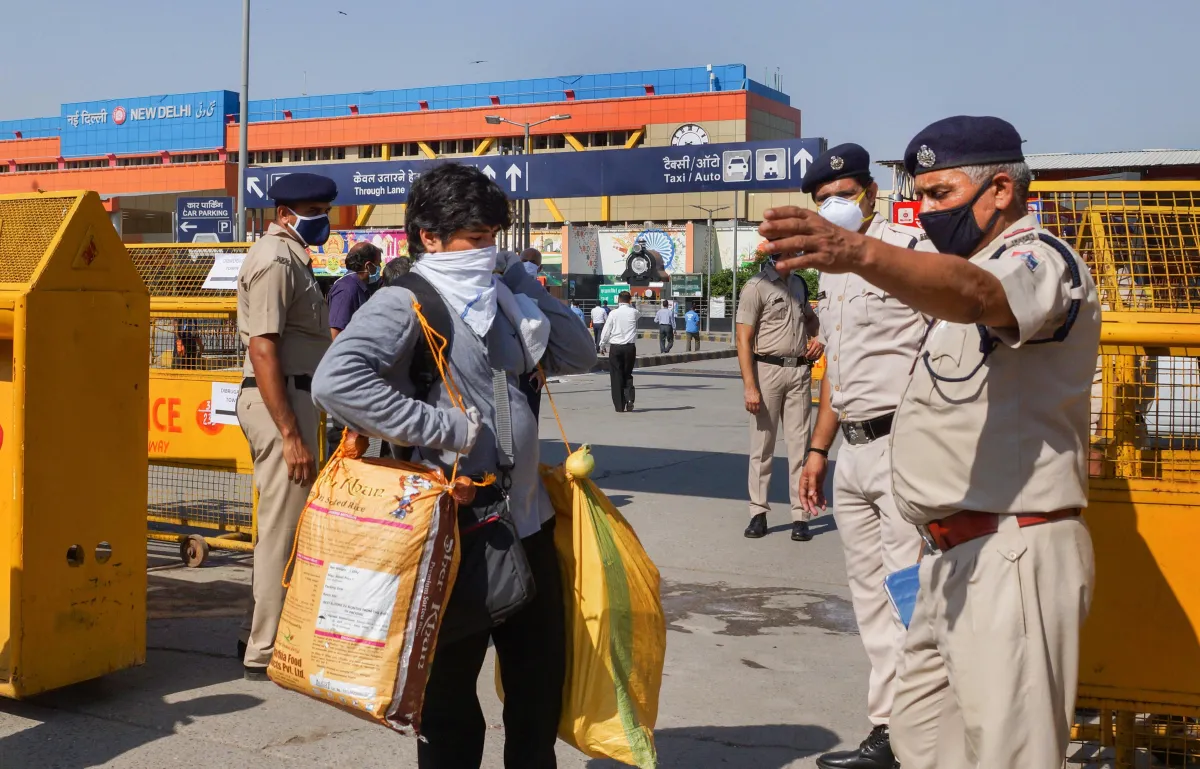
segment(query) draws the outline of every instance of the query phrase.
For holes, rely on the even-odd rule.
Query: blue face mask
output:
[[[291,212],[297,219],[295,225],[291,225],[291,228],[307,247],[322,246],[328,240],[331,228],[328,213],[315,216],[301,216],[294,211]]]
[[[376,271],[368,274],[368,283],[373,285],[378,283],[380,281],[381,277],[380,273]]]

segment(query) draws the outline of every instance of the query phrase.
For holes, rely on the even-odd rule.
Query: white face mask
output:
[[[531,276],[535,278],[538,273],[540,268],[536,263],[527,261],[523,263],[525,271]]]
[[[826,199],[821,205],[819,211],[820,215],[828,221],[842,228],[855,232],[859,230],[862,224],[873,217],[863,217],[859,203],[865,191],[852,200],[835,196]]]
[[[451,252],[424,253],[413,265],[412,270],[430,282],[456,314],[463,318],[481,337],[486,334],[494,319],[496,312],[496,297],[492,274],[496,266],[498,250],[495,245],[486,248]]]

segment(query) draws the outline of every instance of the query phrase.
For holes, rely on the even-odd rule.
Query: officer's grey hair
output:
[[[999,173],[1003,172],[1013,180],[1015,198],[1023,208],[1026,203],[1032,178],[1031,170],[1025,162],[1013,162],[998,164],[962,166],[958,169],[966,174],[975,185],[983,184]]]

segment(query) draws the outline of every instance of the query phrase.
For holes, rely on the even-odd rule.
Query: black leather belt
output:
[[[855,422],[841,421],[840,426],[846,441],[852,445],[859,445],[866,444],[888,435],[891,431],[894,416],[894,412],[873,419],[861,422]]]
[[[293,376],[285,377],[285,381],[290,380],[294,385],[297,390],[311,392],[312,377],[308,375],[295,375]],[[246,377],[242,381],[241,388],[257,388],[256,377]]]
[[[779,366],[792,368],[812,365],[813,362],[804,357],[787,357],[754,353],[753,357],[755,361],[766,363]]]

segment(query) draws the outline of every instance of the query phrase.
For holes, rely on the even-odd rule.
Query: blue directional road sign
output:
[[[433,160],[363,161],[346,163],[257,167],[248,169],[245,181],[248,207],[270,207],[269,188],[281,177],[300,170],[332,178],[339,188],[335,205],[403,204],[415,179],[439,163],[454,162],[478,167],[514,199],[553,198],[748,190],[797,190],[811,162],[823,149],[824,139],[804,138],[772,141],[640,148],[631,150],[595,150],[580,152],[555,152],[527,155],[501,155]]]
[[[179,197],[177,201],[176,221],[177,241],[182,242],[232,242],[234,238],[235,202],[233,197]]]

